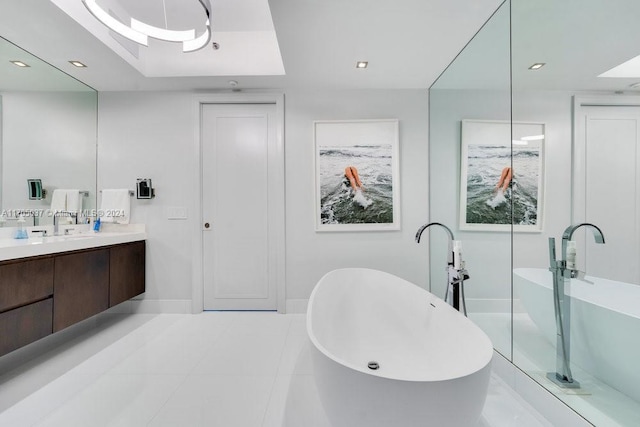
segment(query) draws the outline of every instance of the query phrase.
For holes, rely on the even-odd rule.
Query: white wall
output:
[[[96,106],[96,95],[92,92],[4,92],[2,96],[3,109],[2,142],[2,208],[7,210],[22,209],[49,209],[51,200],[51,190],[55,188],[73,188],[90,191],[90,197],[84,200],[84,208],[95,208]],[[49,191],[49,197],[40,201],[32,201],[28,199],[27,182],[28,178],[40,178],[44,188]],[[45,217],[39,222],[51,224],[51,218]]]
[[[428,122],[427,92],[422,90],[399,90],[317,91],[285,90],[286,231],[287,299],[307,299],[317,280],[325,273],[338,267],[357,266],[377,268],[391,272],[422,286],[426,285],[427,273],[426,247],[416,245],[413,239],[416,229],[427,220],[427,144]],[[147,224],[148,238],[147,285],[146,300],[191,300],[191,272],[194,208],[197,195],[193,189],[195,177],[193,151],[197,118],[194,113],[193,94],[185,92],[106,92],[99,95],[99,111],[98,188],[133,188],[137,177],[152,178],[157,197],[149,201],[133,200],[132,221]],[[397,117],[400,121],[400,145],[402,230],[397,232],[345,233],[318,233],[314,232],[313,120],[396,118]],[[187,207],[189,214],[188,220],[167,220],[167,207]]]
[[[154,92],[100,92],[99,97],[98,147],[98,189],[113,188],[128,188],[135,191],[136,178],[151,178],[157,196],[150,200],[132,199],[131,223],[145,223],[148,235],[147,254],[147,286],[145,300],[191,300],[192,220],[195,200],[193,151],[195,118],[190,94],[173,92],[160,93]],[[167,220],[167,207],[187,207],[189,220]]]
[[[427,257],[426,246],[417,245],[414,241],[415,232],[427,219],[428,189],[428,143],[428,99],[426,91],[417,90],[319,91],[286,91],[286,189],[287,207],[286,211],[287,255],[287,299],[308,298],[315,283],[327,272],[341,267],[364,267],[382,269],[424,287],[427,280]],[[314,226],[313,120],[372,119],[377,118],[398,118],[400,122],[401,231],[333,233],[315,233]]]

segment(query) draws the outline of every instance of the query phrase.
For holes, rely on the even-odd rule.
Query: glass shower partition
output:
[[[468,316],[488,334],[499,353],[592,424],[607,427],[640,425],[640,188],[640,74],[632,65],[639,62],[640,4],[637,0],[506,0],[431,87],[429,117],[430,220],[448,225],[461,245],[470,279],[465,282]],[[439,228],[430,229],[430,290],[443,298],[446,286],[447,234]]]
[[[498,187],[503,171],[508,172],[511,165],[511,125],[509,4],[505,3],[487,22],[431,87],[429,91],[430,130],[429,139],[430,221],[447,225],[462,244],[462,256],[470,277],[464,284],[468,315],[490,336],[495,349],[511,360],[511,209],[508,191],[504,196],[502,184]],[[429,228],[430,291],[444,299],[447,282],[448,235],[442,228]]]

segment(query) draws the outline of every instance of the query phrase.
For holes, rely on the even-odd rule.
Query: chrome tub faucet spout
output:
[[[450,228],[443,224],[438,222],[433,222],[422,225],[418,230],[416,234],[415,239],[416,243],[420,243],[421,237],[424,231],[428,228],[435,225],[443,228],[447,231],[449,236],[448,249],[448,262],[453,264],[452,251],[452,246],[454,239],[455,241],[454,235]]]
[[[546,377],[562,388],[580,388],[580,384],[572,376],[570,365],[570,299],[565,293],[565,280],[577,277],[579,272],[576,267],[573,260],[567,264],[567,249],[574,233],[579,228],[585,226],[592,229],[596,243],[601,244],[605,243],[604,235],[598,226],[590,223],[580,223],[566,228],[562,236],[561,258],[556,260],[555,238],[549,237],[549,250],[550,266],[549,270],[553,275],[553,288],[554,308],[557,331],[556,358],[556,372],[549,372]]]
[[[424,231],[428,228],[435,225],[444,228],[447,232],[449,237],[448,244],[448,252],[447,265],[446,269],[448,278],[445,293],[444,301],[452,305],[456,310],[460,311],[460,302],[462,303],[462,307],[465,317],[467,314],[466,304],[464,294],[464,281],[470,278],[468,272],[465,268],[464,261],[461,260],[459,242],[455,242],[459,245],[454,247],[454,235],[450,228],[443,224],[438,222],[432,222],[423,225],[418,230],[415,237],[415,242],[420,243],[421,237]],[[452,294],[450,303],[448,302],[450,290]]]

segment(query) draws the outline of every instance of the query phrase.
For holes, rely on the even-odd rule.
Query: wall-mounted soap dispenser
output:
[[[155,193],[151,183],[151,179],[143,179],[139,178],[136,183],[137,195],[137,199],[151,199],[155,197]]]

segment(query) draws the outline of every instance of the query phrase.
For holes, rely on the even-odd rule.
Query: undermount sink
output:
[[[68,241],[73,240],[85,239],[94,237],[93,235],[83,234],[72,234],[68,235],[46,236],[31,238],[33,244],[38,244],[50,242]]]
[[[81,234],[71,234],[69,235],[63,235],[46,237],[45,239],[49,239],[64,240],[62,241],[68,240],[72,240],[89,238],[94,237],[93,235]]]

